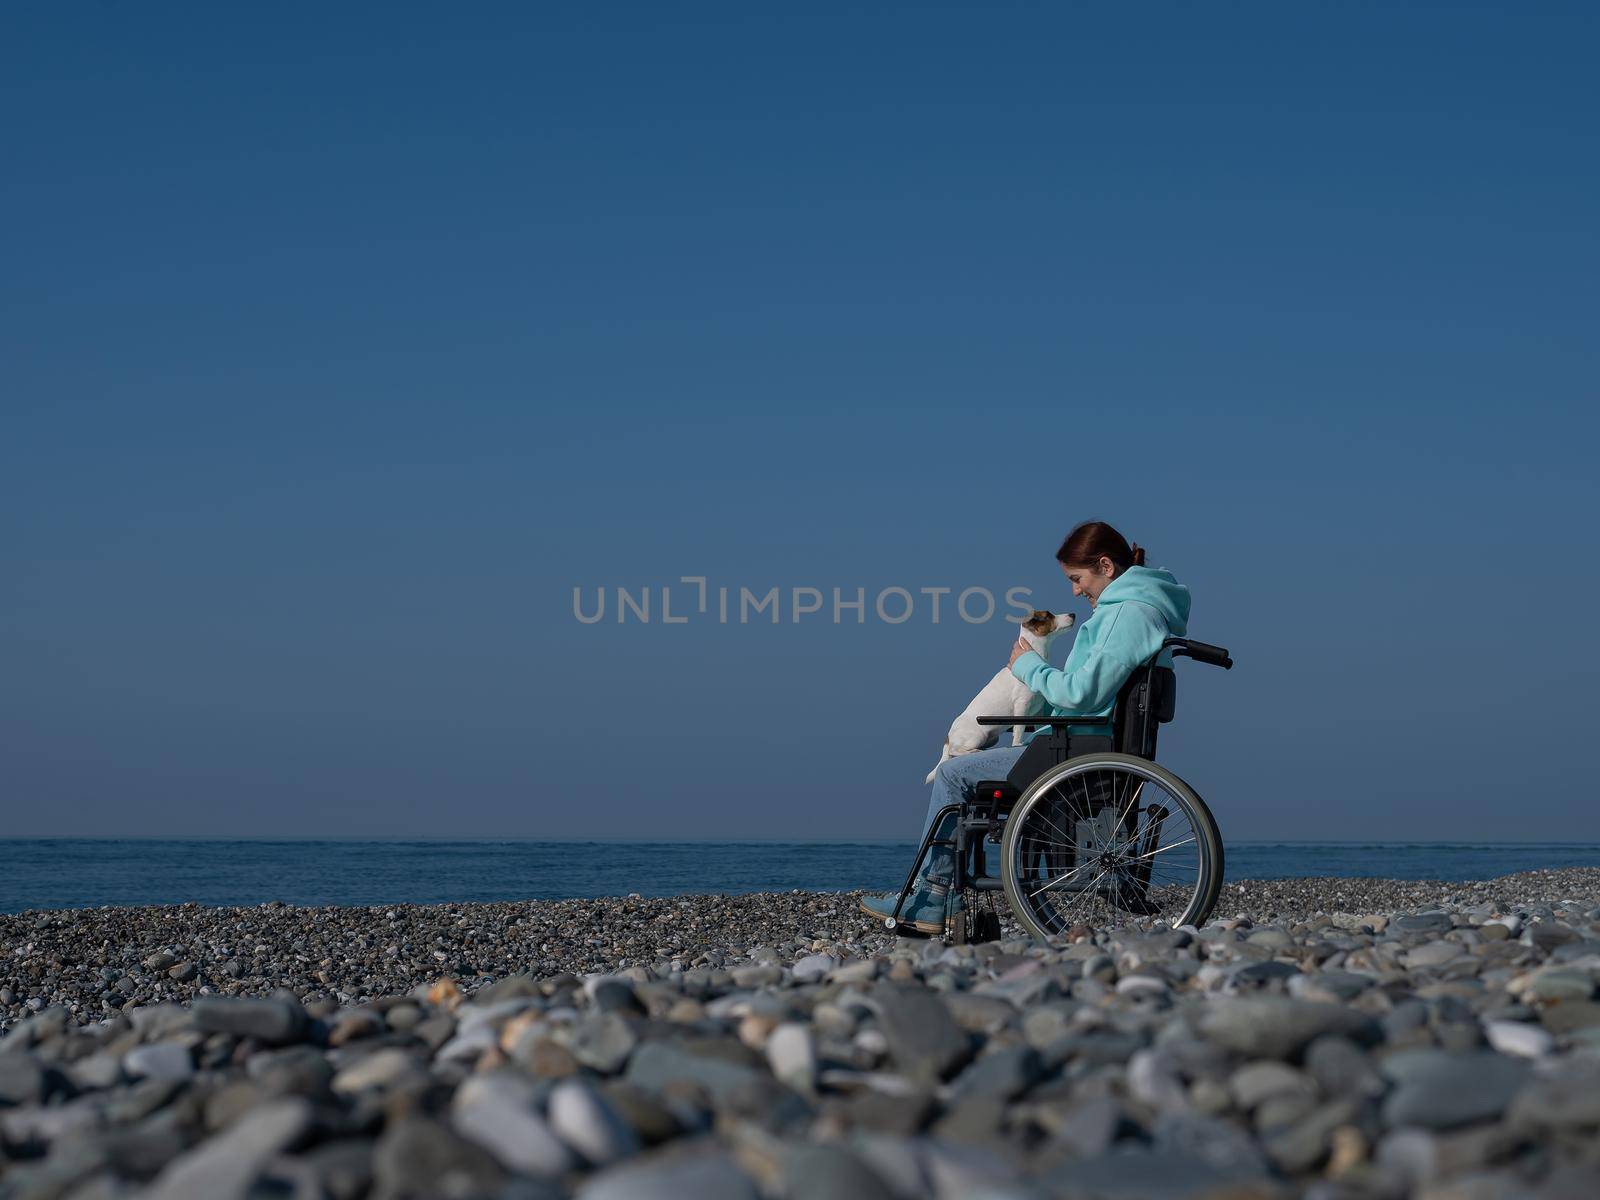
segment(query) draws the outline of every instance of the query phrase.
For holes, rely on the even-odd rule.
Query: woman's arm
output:
[[[1135,669],[1158,651],[1166,635],[1166,626],[1154,609],[1144,605],[1123,603],[1082,663],[1069,672],[1054,668],[1035,651],[1013,652],[1011,671],[1016,678],[1059,711],[1098,716],[1111,708],[1120,689]]]
[[[1051,666],[1034,651],[1020,657],[1011,669],[1015,677],[1061,712],[1094,715],[1102,713],[1112,705],[1118,692],[1133,670],[1133,666],[1094,648],[1078,667],[1069,673]]]

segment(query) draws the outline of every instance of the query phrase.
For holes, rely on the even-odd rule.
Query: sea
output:
[[[901,884],[916,847],[902,841],[725,841],[687,842],[491,840],[197,840],[32,838],[0,840],[0,911],[194,903],[210,906],[249,906],[275,900],[298,906],[419,904],[611,896],[887,889]],[[1600,844],[1549,843],[1228,842],[1226,875],[1229,880],[1326,876],[1461,881],[1550,868],[1600,867]]]

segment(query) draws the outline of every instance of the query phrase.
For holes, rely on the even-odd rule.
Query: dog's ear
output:
[[[1037,635],[1043,635],[1055,629],[1055,618],[1053,614],[1045,610],[1034,610],[1028,618],[1022,623],[1025,628]]]

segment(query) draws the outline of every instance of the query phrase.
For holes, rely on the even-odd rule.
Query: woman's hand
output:
[[[1013,648],[1008,664],[1008,669],[1013,665],[1021,655],[1034,651],[1034,647],[1030,646],[1020,635]]]

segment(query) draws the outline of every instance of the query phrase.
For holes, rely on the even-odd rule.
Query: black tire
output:
[[[1095,929],[1138,921],[1197,926],[1208,918],[1220,893],[1224,871],[1223,845],[1213,817],[1200,796],[1180,778],[1151,760],[1107,751],[1076,757],[1046,770],[1017,798],[1006,823],[1001,856],[1001,883],[1018,921],[1037,939],[1046,940],[1080,924]]]

